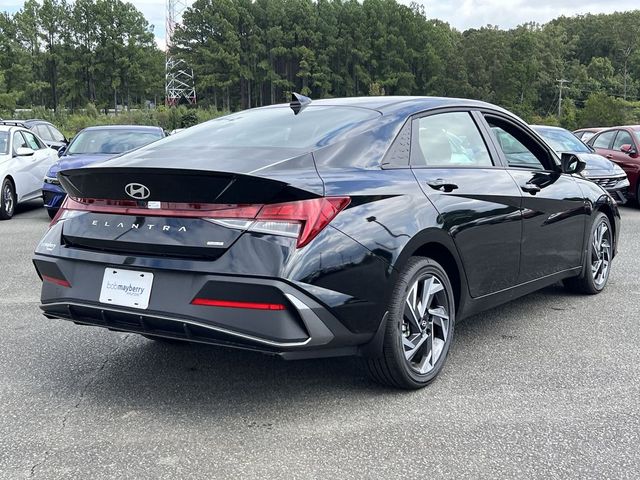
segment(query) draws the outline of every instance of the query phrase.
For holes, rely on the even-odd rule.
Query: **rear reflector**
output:
[[[281,304],[264,303],[218,300],[202,298],[196,298],[190,303],[194,305],[207,306],[231,308],[253,309],[258,310],[270,310],[274,311],[285,310],[285,306]]]
[[[293,237],[297,239],[297,247],[301,248],[313,240],[333,219],[337,214],[350,204],[350,197],[326,197],[275,204],[258,204],[244,205],[161,202],[152,202],[151,208],[146,202],[123,200],[79,199],[67,197],[52,225],[71,216],[72,212],[82,211],[142,216],[179,217],[200,218],[229,227],[261,233]]]
[[[45,275],[42,275],[42,279],[45,281],[64,287],[71,287],[70,283],[66,280],[53,277]]]

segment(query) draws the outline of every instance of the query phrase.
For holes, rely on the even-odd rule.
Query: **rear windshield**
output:
[[[105,129],[103,130],[86,130],[79,133],[74,139],[70,145],[66,153],[71,155],[80,154],[117,154],[129,151],[140,147],[162,138],[162,134],[160,130],[156,131],[133,131],[123,130]]]
[[[264,147],[303,148],[328,145],[342,134],[380,116],[378,112],[364,108],[325,106],[309,106],[297,115],[287,106],[282,107],[248,110],[218,118],[188,129],[164,140],[162,144],[172,148],[252,147]]]

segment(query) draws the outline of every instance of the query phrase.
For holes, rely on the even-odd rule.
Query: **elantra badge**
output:
[[[132,198],[139,200],[147,199],[150,195],[150,189],[144,185],[137,183],[130,183],[126,185],[125,190],[126,194]]]

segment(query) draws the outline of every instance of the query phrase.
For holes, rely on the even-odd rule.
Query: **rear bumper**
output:
[[[63,258],[35,255],[33,264],[44,279],[40,307],[46,317],[68,320],[78,324],[97,326],[109,329],[237,348],[249,349],[282,356],[289,359],[349,355],[357,354],[359,346],[368,343],[373,335],[369,333],[354,333],[341,323],[331,310],[298,284],[294,285],[280,279],[257,278],[159,270],[149,270],[155,275],[148,309],[137,309],[99,302],[102,281],[106,265],[99,263],[72,261]],[[191,303],[194,298],[203,296],[231,300],[247,300],[259,302],[276,302],[285,306],[284,310],[271,311],[196,305]],[[50,280],[56,279],[68,282],[68,287]]]

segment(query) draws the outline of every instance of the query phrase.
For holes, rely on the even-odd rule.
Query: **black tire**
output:
[[[455,301],[450,281],[446,272],[435,260],[425,257],[411,257],[401,273],[394,288],[389,305],[381,355],[365,360],[367,371],[373,380],[384,385],[404,389],[418,389],[424,387],[434,380],[443,367],[453,339],[455,320]],[[415,309],[410,306],[414,285],[416,295],[425,298],[422,294],[427,286],[429,292],[434,292],[427,297],[426,306],[417,305]],[[418,312],[421,308],[425,314],[414,322],[410,320],[412,310]],[[435,363],[427,359],[435,357],[438,351]],[[441,313],[433,316],[429,311]],[[404,355],[416,355],[409,359]],[[429,278],[437,279],[429,283]],[[418,347],[413,350],[411,345]]]
[[[613,248],[613,233],[609,219],[603,212],[597,213],[591,226],[588,244],[583,266],[583,271],[582,276],[565,279],[563,282],[566,288],[572,292],[591,295],[600,293],[606,286],[610,271]],[[603,224],[606,228],[606,233],[600,241],[597,241],[596,232]],[[594,272],[595,265],[602,257],[601,267]],[[596,244],[601,249],[599,257],[595,249]],[[603,242],[608,243],[608,247],[605,247]],[[605,266],[606,261],[606,271],[602,270]]]
[[[12,218],[15,211],[16,200],[16,195],[14,186],[12,182],[9,178],[5,178],[2,184],[0,192],[0,220],[7,220]]]
[[[47,213],[50,219],[53,219],[56,215],[58,213],[58,209],[52,208],[47,208]]]

